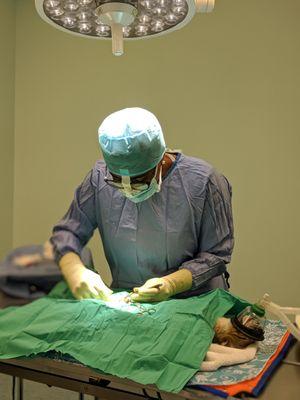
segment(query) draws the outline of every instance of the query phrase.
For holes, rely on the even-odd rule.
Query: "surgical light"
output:
[[[119,55],[123,54],[123,39],[130,40],[149,38],[165,34],[170,33],[183,27],[192,19],[196,12],[205,13],[211,12],[214,7],[215,0],[35,0],[36,8],[39,14],[46,22],[59,29],[78,36],[97,39],[112,39],[112,50],[114,55]]]

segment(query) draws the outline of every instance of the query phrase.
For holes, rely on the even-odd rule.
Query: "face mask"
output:
[[[265,312],[263,308],[257,304],[247,307],[243,310],[237,315],[231,319],[233,326],[247,337],[256,341],[264,340],[264,329],[266,320],[265,317]]]
[[[159,177],[159,181],[158,183],[156,179],[157,169],[159,167],[156,167],[155,173],[148,187],[144,189],[137,189],[131,188],[130,183],[128,182],[122,182],[124,186],[124,189],[119,189],[121,193],[131,201],[135,203],[139,203],[148,199],[153,195],[158,192],[159,192],[161,188],[162,178],[162,165],[160,168]]]

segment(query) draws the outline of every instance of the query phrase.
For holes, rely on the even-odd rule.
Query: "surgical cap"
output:
[[[162,130],[158,120],[151,112],[141,108],[127,108],[113,113],[106,117],[98,129],[99,141],[103,156],[109,170],[115,174],[125,176],[136,176],[141,175],[152,169],[159,163],[163,156],[166,148]]]

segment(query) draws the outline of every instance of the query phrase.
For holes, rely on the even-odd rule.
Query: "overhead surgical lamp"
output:
[[[114,55],[123,55],[123,39],[130,40],[149,38],[162,35],[174,31],[183,27],[192,19],[196,12],[205,13],[211,12],[214,7],[215,0],[100,0],[35,0],[36,8],[41,18],[53,26],[59,29],[72,34],[88,38],[101,39],[112,39],[112,51]]]

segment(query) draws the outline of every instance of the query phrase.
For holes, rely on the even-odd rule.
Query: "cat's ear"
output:
[[[229,346],[229,340],[227,339],[225,339],[219,344],[225,346]]]

